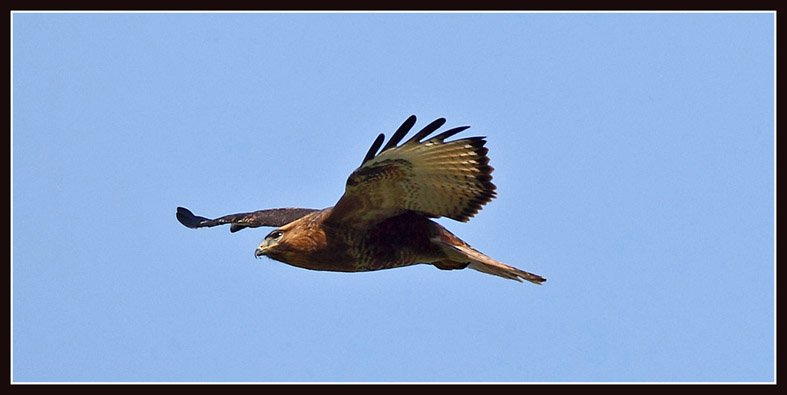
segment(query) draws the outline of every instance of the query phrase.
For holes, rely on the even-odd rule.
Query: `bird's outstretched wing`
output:
[[[468,126],[454,128],[427,138],[445,123],[443,117],[430,123],[403,144],[398,145],[416,122],[415,116],[410,116],[399,128],[378,154],[384,140],[384,135],[379,135],[364,158],[362,165],[349,176],[344,194],[335,206],[326,221],[359,229],[368,228],[388,218],[410,211],[430,217],[446,217],[463,222],[467,221],[495,196],[495,185],[491,182],[493,169],[489,164],[484,137],[473,137],[445,142],[446,139],[468,128]]]
[[[253,212],[233,214],[224,216],[214,219],[210,219],[200,216],[196,216],[189,210],[183,207],[178,207],[176,215],[180,223],[189,228],[194,228],[209,227],[226,224],[231,224],[230,231],[235,232],[248,227],[253,228],[263,226],[279,227],[291,222],[307,214],[318,210],[314,209],[298,208],[284,208],[261,210]]]

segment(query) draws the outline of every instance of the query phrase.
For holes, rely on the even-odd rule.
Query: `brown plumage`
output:
[[[469,127],[458,127],[427,138],[445,123],[445,119],[435,120],[404,143],[398,145],[415,123],[415,116],[410,116],[399,128],[380,151],[385,135],[378,136],[359,167],[348,178],[344,194],[334,206],[323,210],[296,208],[274,209],[229,215],[213,219],[196,216],[186,209],[178,206],[177,218],[184,225],[191,228],[207,227],[230,223],[232,232],[248,227],[275,226],[256,249],[255,256],[266,256],[294,266],[315,270],[351,272],[378,270],[424,263],[446,270],[470,268],[486,273],[519,281],[523,279],[538,284],[545,282],[545,278],[493,260],[475,249],[429,218],[446,217],[465,223],[496,196],[484,137],[475,137],[444,141]]]

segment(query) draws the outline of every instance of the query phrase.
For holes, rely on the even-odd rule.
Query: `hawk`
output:
[[[521,282],[523,279],[538,285],[547,280],[543,277],[496,261],[470,246],[431,218],[445,217],[465,223],[496,195],[485,137],[471,137],[449,141],[445,140],[470,127],[457,127],[429,137],[447,121],[443,118],[433,121],[403,143],[399,144],[415,124],[416,116],[410,116],[395,132],[384,147],[385,134],[378,136],[363,159],[361,166],[352,172],[347,180],[344,194],[333,207],[322,209],[280,208],[228,215],[213,219],[197,216],[186,208],[178,207],[176,215],[181,224],[192,229],[229,224],[231,233],[245,228],[276,227],[262,241],[254,252],[255,257],[265,256],[301,268],[325,271],[354,272],[379,270],[425,263],[444,270],[471,268],[486,273]]]

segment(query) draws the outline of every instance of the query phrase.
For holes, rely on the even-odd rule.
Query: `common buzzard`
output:
[[[446,122],[442,117],[430,123],[403,144],[399,144],[416,122],[415,116],[410,116],[383,147],[384,135],[380,134],[371,146],[360,167],[349,175],[344,194],[334,206],[325,209],[283,208],[228,215],[213,219],[197,216],[184,207],[177,207],[177,218],[185,227],[196,228],[230,224],[232,233],[247,227],[267,226],[276,228],[268,234],[255,250],[255,257],[265,256],[295,266],[312,270],[354,272],[386,269],[424,263],[446,270],[470,268],[486,273],[518,281],[525,280],[538,284],[547,281],[544,277],[521,270],[497,261],[476,250],[430,218],[447,217],[465,223],[496,195],[484,137],[474,137],[445,141],[450,137],[468,128],[463,125],[429,137]]]

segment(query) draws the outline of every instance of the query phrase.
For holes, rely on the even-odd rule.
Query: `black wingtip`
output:
[[[367,153],[362,162],[362,165],[376,156],[378,150],[382,144],[384,140],[385,137],[383,133],[379,134]]]
[[[198,228],[202,218],[196,216],[189,210],[183,207],[177,207],[177,211],[176,216],[179,222],[183,225],[190,228]]]
[[[406,143],[414,142],[418,143],[427,136],[441,127],[446,122],[446,118],[438,118],[426,126],[420,131],[414,135],[411,139],[409,139]]]
[[[444,140],[469,128],[471,126],[460,126],[462,127],[457,127],[443,132],[433,137],[433,139],[439,140],[440,141],[444,141]]]
[[[247,225],[232,223],[230,227],[230,232],[233,233],[234,233],[243,229],[247,228]]]
[[[388,142],[382,149],[380,152],[383,152],[396,146],[402,139],[411,129],[414,125],[416,121],[416,116],[411,114],[393,134]]]

